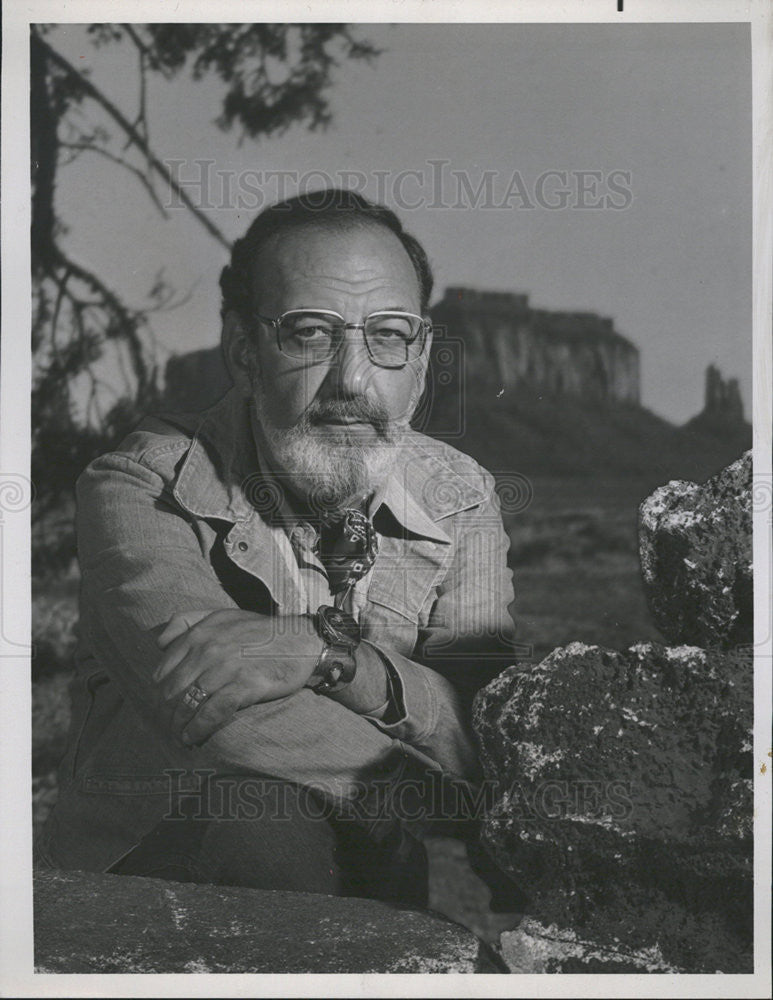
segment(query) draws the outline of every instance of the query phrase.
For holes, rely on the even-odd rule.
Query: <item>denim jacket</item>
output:
[[[180,749],[156,716],[157,697],[151,674],[161,655],[153,630],[181,611],[236,607],[278,617],[302,613],[297,579],[280,553],[270,514],[271,501],[258,474],[246,403],[232,390],[204,414],[150,416],[113,451],[92,462],[78,480],[78,546],[81,575],[79,643],[70,736],[60,772],[58,801],[37,844],[39,860],[63,867],[102,871],[126,853],[168,812],[171,786],[184,774],[207,772],[267,775],[324,790],[330,799],[344,802],[357,781],[368,781],[396,746],[465,779],[478,777],[476,751],[469,725],[469,703],[473,692],[513,661],[512,580],[507,564],[508,539],[502,524],[493,478],[469,457],[440,442],[410,430],[374,520],[381,541],[360,616],[363,637],[382,653],[398,680],[398,710],[388,722],[359,715],[306,688],[289,697],[243,709],[199,748]]]

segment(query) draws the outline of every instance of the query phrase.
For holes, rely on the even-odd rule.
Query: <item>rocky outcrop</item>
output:
[[[721,437],[731,437],[746,433],[751,436],[751,428],[745,418],[743,403],[738,379],[732,378],[725,380],[718,368],[713,365],[708,365],[705,375],[704,409],[685,425],[687,429]]]
[[[462,287],[448,287],[444,296],[430,311],[439,338],[450,342],[462,340],[465,347],[465,364],[469,384],[495,380],[505,388],[528,386],[535,390],[551,394],[576,396],[594,400],[614,400],[635,404],[639,402],[639,350],[615,330],[612,320],[590,312],[564,312],[533,309],[527,295]]]
[[[555,650],[537,666],[511,666],[477,695],[473,713],[486,775],[498,792],[484,823],[484,843],[497,862],[529,896],[528,919],[503,938],[503,952],[513,972],[672,971],[699,973],[753,972],[753,810],[752,781],[753,663],[751,639],[751,463],[747,455],[702,487],[680,482],[661,488],[641,506],[642,566],[657,623],[677,647],[641,643],[621,652],[576,643]]]
[[[397,910],[377,901],[300,893],[185,884],[153,879],[79,872],[40,871],[35,877],[35,971],[41,973],[450,973],[500,972],[496,958],[469,932],[455,924],[426,913]]]
[[[640,507],[640,553],[643,578],[650,608],[656,624],[670,642],[726,649],[753,642],[752,529],[752,452],[748,453],[702,485],[683,481],[673,481],[655,491]]]
[[[640,960],[693,972],[746,971],[751,958],[752,843],[751,750],[752,690],[749,655],[712,653],[692,647],[669,648],[643,643],[622,653],[577,643],[553,652],[535,668],[510,667],[477,697],[475,719],[486,775],[497,782],[502,793],[485,821],[484,842],[498,863],[530,895],[530,913],[553,932],[529,933],[528,940],[555,940],[559,930],[593,942],[594,949],[628,956],[632,971]]]
[[[511,971],[525,974],[562,972],[567,973],[678,973],[679,969],[666,963],[658,947],[642,948],[635,951],[617,941],[601,943],[580,936],[571,929],[561,929],[554,925],[546,926],[527,916],[515,930],[502,934],[501,946],[503,957]]]

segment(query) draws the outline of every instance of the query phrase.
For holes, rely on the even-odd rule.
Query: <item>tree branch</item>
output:
[[[70,275],[69,270],[66,270],[64,275],[61,280],[57,279],[58,285],[58,289],[57,296],[51,322],[51,342],[56,354],[56,335],[62,302],[66,292],[66,288]]]
[[[168,214],[147,176],[141,171],[118,156],[99,146],[86,142],[75,143],[71,142],[60,142],[60,148],[76,151],[88,151],[96,153],[131,172],[141,183],[162,216],[168,219]]]
[[[155,155],[138,131],[109,99],[61,55],[39,36],[33,36],[33,45],[38,45],[48,58],[74,81],[84,93],[97,102],[119,126],[144,155],[151,168],[162,177],[172,190],[200,223],[223,247],[230,250],[230,244],[224,235],[193,202],[189,196],[175,179],[171,172]]]
[[[104,284],[98,276],[83,266],[68,258],[58,245],[54,244],[52,252],[55,264],[68,269],[72,275],[90,287],[99,294],[109,309],[118,319],[121,332],[128,345],[137,375],[139,386],[143,389],[148,385],[149,374],[142,352],[142,345],[136,332],[138,324],[142,319],[141,314],[133,313],[122,303],[115,293]]]
[[[147,59],[152,68],[162,73],[165,79],[170,79],[170,75],[167,69],[154,55],[151,48],[140,36],[132,23],[120,23],[123,29],[134,44],[141,56]]]
[[[149,132],[146,111],[146,66],[147,62],[153,63],[151,53],[131,24],[126,23],[121,26],[137,49],[138,55],[139,94],[138,109],[137,115],[133,123],[136,128],[141,131],[145,141],[149,143]],[[132,141],[128,137],[124,148],[128,148]]]

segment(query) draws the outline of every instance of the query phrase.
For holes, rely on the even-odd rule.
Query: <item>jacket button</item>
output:
[[[239,550],[243,552],[247,551],[249,547],[248,543],[244,541],[240,541],[237,546]]]

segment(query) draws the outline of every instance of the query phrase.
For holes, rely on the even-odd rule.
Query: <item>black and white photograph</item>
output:
[[[704,2],[434,3],[36,3],[3,6],[3,306],[0,411],[0,558],[4,847],[0,923],[3,993],[22,996],[237,995],[768,996],[770,991],[771,635],[771,11],[767,2]]]

